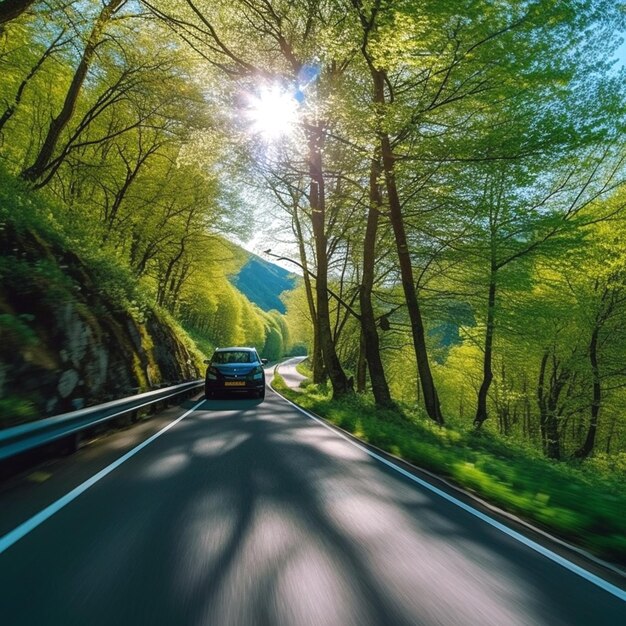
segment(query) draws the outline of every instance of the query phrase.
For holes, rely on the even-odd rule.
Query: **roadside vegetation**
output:
[[[96,245],[91,236],[75,236],[79,228],[65,203],[9,174],[0,162],[0,429],[93,403],[148,390],[154,386],[202,376],[204,372],[203,357],[210,355],[215,346],[232,343],[254,345],[275,361],[289,349],[289,331],[282,315],[275,311],[266,313],[251,303],[228,282],[227,270],[216,271],[205,290],[212,295],[212,301],[204,306],[184,301],[181,306],[193,307],[193,316],[158,300],[158,290],[150,279],[137,276],[121,255],[106,245]],[[225,241],[221,242],[229,270],[236,266],[234,259],[245,258],[241,250]],[[100,367],[110,370],[93,374]]]
[[[327,384],[315,385],[309,380],[304,381],[299,391],[287,387],[280,375],[275,375],[273,386],[289,399],[366,442],[450,481],[497,506],[603,558],[621,565],[626,566],[626,542],[623,513],[626,509],[626,454],[614,459],[601,454],[582,464],[555,463],[531,448],[483,430],[478,431],[460,420],[443,426],[436,425],[415,405],[400,405],[395,409],[382,410],[376,407],[371,396],[356,395],[338,400],[332,400],[332,391]],[[307,373],[307,367],[299,367],[301,373]]]
[[[513,2],[363,1],[357,0],[272,2],[266,0],[173,2],[146,2],[153,24],[179,45],[186,63],[200,70],[214,126],[194,135],[209,152],[209,161],[274,216],[274,230],[267,234],[267,254],[301,268],[302,284],[286,303],[291,331],[306,329],[314,383],[329,382],[334,400],[370,392],[381,411],[400,403],[418,405],[436,425],[461,421],[524,446],[529,445],[556,462],[626,453],[626,371],[622,356],[626,348],[626,155],[622,138],[626,120],[626,80],[616,57],[626,16],[611,0]]]

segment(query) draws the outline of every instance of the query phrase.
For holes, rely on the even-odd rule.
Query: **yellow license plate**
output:
[[[236,387],[245,386],[245,381],[225,381],[224,384],[225,386]]]

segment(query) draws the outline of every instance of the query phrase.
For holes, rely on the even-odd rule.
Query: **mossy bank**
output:
[[[198,378],[201,374],[202,356],[193,343],[168,314],[150,304],[150,299],[142,296],[140,287],[123,268],[108,260],[97,250],[81,250],[80,242],[72,241],[55,223],[44,198],[26,189],[8,176],[0,179],[0,428],[5,427],[148,390],[158,386]]]

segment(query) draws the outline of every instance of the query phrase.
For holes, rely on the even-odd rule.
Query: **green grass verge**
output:
[[[569,464],[552,462],[528,450],[505,441],[485,431],[437,426],[413,408],[403,407],[397,411],[377,409],[370,397],[359,395],[337,401],[331,400],[329,390],[322,386],[304,385],[304,392],[296,392],[286,386],[279,374],[272,383],[278,391],[302,407],[310,410],[361,439],[422,468],[427,469],[476,494],[484,499],[606,559],[626,566],[626,474],[612,470],[598,471],[598,467],[575,467]]]
[[[302,375],[308,378],[312,378],[312,371],[309,364],[308,358],[296,364],[296,370]]]

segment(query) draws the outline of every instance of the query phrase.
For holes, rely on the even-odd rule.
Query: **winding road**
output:
[[[117,434],[12,482],[0,491],[0,622],[3,626],[84,625],[361,625],[611,625],[626,624],[626,595],[616,587],[603,585],[546,556],[419,483],[337,432],[307,416],[269,389],[265,401],[242,399],[197,400],[169,410],[148,423]]]

